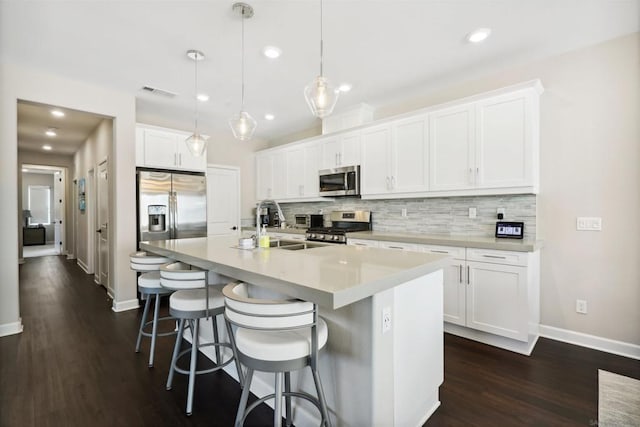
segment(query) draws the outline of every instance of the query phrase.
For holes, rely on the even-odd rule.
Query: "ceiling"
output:
[[[354,89],[339,96],[337,111],[362,102],[378,107],[487,73],[639,31],[640,0],[324,0],[324,28],[325,76],[335,83],[350,82]],[[136,95],[137,121],[191,130],[194,122],[194,63],[185,54],[190,48],[204,51],[206,59],[199,63],[199,92],[210,94],[210,101],[200,104],[200,131],[214,135],[231,135],[226,120],[240,109],[241,19],[232,10],[233,1],[121,1],[0,1],[0,59]],[[319,73],[319,0],[258,0],[249,2],[255,9],[254,17],[245,21],[246,109],[258,122],[256,137],[270,140],[318,126],[319,121],[311,115],[303,97],[303,87]],[[479,27],[490,27],[493,34],[483,43],[475,45],[465,42],[465,35]],[[260,52],[265,45],[277,45],[283,52],[279,59],[268,59]],[[178,94],[172,98],[141,92],[143,86],[157,87]],[[29,143],[40,144],[39,130],[30,132]],[[265,121],[264,113],[275,114],[275,121]]]
[[[17,106],[18,120],[17,126],[18,134],[18,149],[28,151],[43,151],[42,146],[49,145],[53,148],[51,152],[62,155],[71,155],[76,152],[97,126],[104,118],[94,114],[74,110],[27,102],[19,101]],[[52,109],[65,113],[64,117],[58,118],[51,114]],[[45,131],[51,128],[55,129],[56,137],[46,136]]]

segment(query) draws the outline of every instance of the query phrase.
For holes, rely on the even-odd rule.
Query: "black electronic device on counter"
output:
[[[498,221],[496,224],[495,238],[504,238],[523,239],[524,233],[524,222],[516,222]]]

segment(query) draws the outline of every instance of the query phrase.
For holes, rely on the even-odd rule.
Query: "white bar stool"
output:
[[[318,370],[318,352],[326,344],[328,337],[328,329],[325,321],[318,316],[316,304],[295,299],[260,299],[253,297],[254,286],[239,282],[233,282],[224,287],[223,292],[225,299],[225,318],[237,327],[235,337],[236,353],[239,360],[247,369],[244,386],[235,422],[235,427],[241,427],[250,411],[268,399],[274,398],[274,426],[280,427],[282,422],[282,398],[285,398],[286,425],[291,427],[291,397],[300,397],[313,403],[321,413],[323,426],[331,426],[328,410]],[[252,379],[255,370],[275,373],[275,382],[274,393],[258,400],[246,408]],[[290,388],[290,372],[302,369],[308,365],[311,369],[317,394],[317,398],[305,392],[292,392]],[[281,390],[284,376],[284,392]]]
[[[132,270],[142,273],[138,278],[138,291],[146,300],[140,325],[135,350],[137,354],[140,350],[141,342],[143,336],[151,338],[150,352],[148,366],[153,368],[156,339],[159,336],[175,335],[175,331],[160,333],[157,332],[158,322],[164,320],[172,320],[172,317],[167,317],[159,318],[160,300],[162,296],[171,294],[173,291],[163,288],[160,284],[160,274],[159,272],[161,265],[174,261],[169,258],[149,254],[143,251],[130,253],[130,266]],[[155,295],[155,302],[153,318],[147,321],[151,302]],[[152,324],[152,331],[147,333],[144,329]]]
[[[170,296],[170,314],[179,321],[178,331],[166,387],[169,391],[172,387],[173,376],[175,372],[189,376],[187,404],[186,409],[187,416],[192,414],[195,380],[196,375],[210,373],[221,369],[235,359],[235,352],[230,324],[224,320],[231,343],[224,343],[220,342],[216,317],[224,313],[224,299],[218,286],[208,284],[217,280],[229,279],[212,272],[198,269],[187,264],[179,262],[175,262],[161,267],[160,274],[160,282],[162,286],[175,292]],[[197,370],[197,363],[198,349],[207,346],[215,346],[216,356],[216,366],[209,369]],[[214,341],[209,343],[199,343],[199,319],[208,319],[212,319]],[[192,340],[190,349],[181,351],[181,344],[185,327],[191,329]],[[190,352],[190,365],[189,370],[183,369],[178,366],[178,359]],[[226,347],[232,349],[232,356],[222,363],[220,347]],[[243,385],[243,374],[240,366],[236,363],[240,384]]]

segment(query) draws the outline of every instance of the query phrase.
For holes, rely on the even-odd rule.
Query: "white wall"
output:
[[[7,242],[18,242],[18,231],[21,220],[18,213],[17,100],[23,100],[81,110],[114,118],[114,139],[111,154],[111,182],[115,197],[111,204],[112,224],[110,235],[113,256],[109,261],[115,288],[114,309],[118,310],[137,306],[135,277],[129,268],[128,254],[135,249],[135,215],[130,215],[135,208],[135,98],[130,95],[45,73],[13,64],[1,63],[0,71],[0,143],[3,154],[0,159],[0,199],[6,203],[6,209],[0,209],[0,233]],[[22,327],[19,309],[18,274],[18,243],[0,246],[0,269],[3,273],[3,279],[0,283],[0,336],[21,331]]]
[[[111,148],[113,139],[113,121],[110,119],[103,119],[93,131],[74,156],[74,168],[75,172],[73,179],[77,180],[84,179],[87,186],[91,185],[88,172],[93,169],[96,177],[99,164],[110,157]],[[86,203],[87,208],[82,212],[75,205],[77,222],[77,242],[78,246],[76,255],[79,262],[86,266],[90,265],[90,260],[91,254],[88,252],[93,249],[88,246],[90,234],[94,233],[95,228],[95,224],[90,223],[90,210],[97,208],[93,205],[93,189],[88,189]]]

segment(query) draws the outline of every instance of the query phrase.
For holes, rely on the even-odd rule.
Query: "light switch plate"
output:
[[[579,231],[602,231],[602,221],[601,217],[578,217],[576,223],[576,229]]]
[[[469,210],[469,218],[476,218],[477,214],[477,211],[475,207],[470,207]]]

